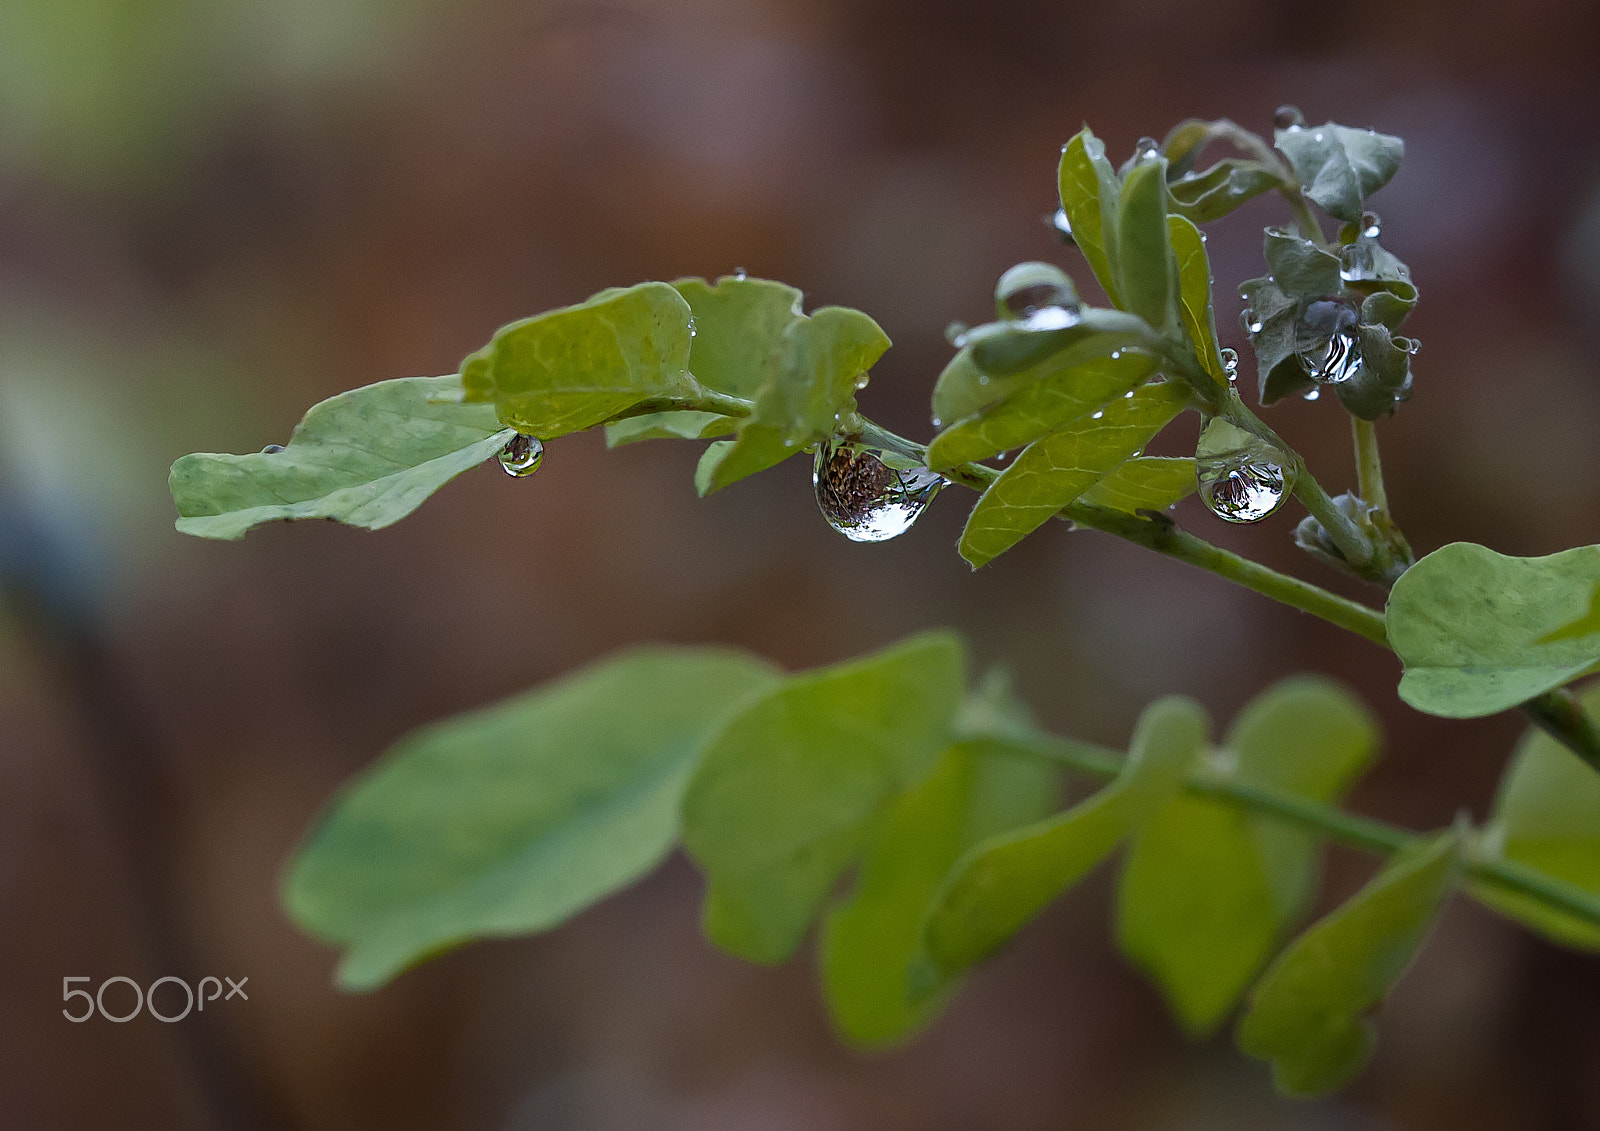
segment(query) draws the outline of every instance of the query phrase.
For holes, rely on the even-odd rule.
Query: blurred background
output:
[[[1066,733],[1122,744],[1141,705],[1165,691],[1198,695],[1221,721],[1278,675],[1308,668],[1357,685],[1384,719],[1387,754],[1353,798],[1363,812],[1428,828],[1485,808],[1520,721],[1449,722],[1413,714],[1394,698],[1395,660],[1319,622],[1097,534],[1046,530],[975,575],[953,550],[969,499],[953,488],[899,541],[848,544],[818,517],[802,459],[701,501],[691,487],[697,445],[658,443],[607,453],[596,435],[556,441],[530,480],[475,470],[389,531],[281,524],[227,545],[175,535],[165,469],[178,454],[280,443],[314,400],[385,377],[450,372],[501,323],[621,283],[747,268],[874,314],[896,342],[861,399],[866,413],[921,439],[950,319],[983,320],[995,277],[1019,259],[1053,258],[1087,284],[1088,270],[1047,228],[1058,147],[1088,120],[1118,160],[1184,116],[1227,116],[1266,131],[1276,105],[1405,136],[1406,163],[1372,205],[1422,287],[1415,400],[1381,429],[1394,509],[1420,551],[1460,538],[1530,555],[1600,539],[1600,15],[1568,0],[1323,4],[893,0],[550,0],[5,0],[0,10],[0,835],[0,1123],[16,1128],[917,1129],[1571,1129],[1600,1127],[1600,961],[1561,952],[1458,900],[1383,1013],[1378,1060],[1344,1096],[1318,1105],[1285,1104],[1224,1037],[1190,1045],[1111,946],[1106,876],[1078,889],[972,980],[942,1020],[904,1050],[870,1057],[845,1050],[829,1035],[809,956],[773,970],[722,957],[697,935],[698,877],[682,859],[555,933],[459,950],[364,998],[331,989],[332,953],[295,933],[274,902],[280,866],[331,791],[415,724],[510,694],[637,640],[728,642],[799,668],[847,657],[934,624],[961,627],[982,663],[1007,662],[1042,720]],[[61,978],[247,976],[247,994],[176,1024],[63,1020]],[[1233,285],[1259,272],[1260,226],[1283,217],[1265,198],[1210,228],[1223,342],[1243,349]],[[1335,492],[1353,480],[1345,416],[1328,398],[1270,414]],[[1254,528],[1225,528],[1190,502],[1179,517],[1208,537],[1356,593],[1289,547],[1293,510]],[[1334,853],[1324,907],[1362,883],[1371,861]]]

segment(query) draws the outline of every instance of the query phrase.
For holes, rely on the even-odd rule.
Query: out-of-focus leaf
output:
[[[711,446],[697,470],[697,485],[702,495],[768,468],[832,434],[841,416],[855,411],[854,393],[865,384],[868,371],[891,343],[874,320],[854,309],[825,306],[809,316],[794,317],[786,324],[764,383],[756,395],[753,414],[741,423],[736,440]]]
[[[986,458],[1029,443],[1073,421],[1086,416],[1142,385],[1156,371],[1156,359],[1142,352],[1127,347],[1061,369],[1052,358],[1037,366],[1033,379],[1021,384],[1005,399],[955,421],[935,438],[928,449],[928,467],[939,470]]]
[[[1502,711],[1570,681],[1600,665],[1600,632],[1564,637],[1559,630],[1585,619],[1600,578],[1600,546],[1579,547],[1541,558],[1509,557],[1472,543],[1452,543],[1424,557],[1395,583],[1385,612],[1389,642],[1406,666],[1398,693],[1416,709],[1448,717],[1476,717]]]
[[[1367,1013],[1375,1008],[1408,966],[1453,884],[1459,864],[1460,840],[1452,831],[1396,858],[1350,900],[1302,934],[1275,961],[1252,992],[1250,1009],[1238,1027],[1239,1046],[1249,1055],[1272,1062],[1277,1087],[1288,1095],[1315,1096],[1337,1089],[1355,1076],[1370,1057],[1376,1038]]]
[[[1122,462],[1135,455],[1189,403],[1189,391],[1174,382],[1143,385],[1133,396],[1113,399],[1099,414],[1079,421],[1028,446],[987,489],[970,514],[959,547],[962,556],[976,569],[999,555],[1078,498]]]
[[[688,372],[690,307],[676,289],[666,283],[653,282],[601,292],[585,302],[513,322],[497,331],[490,343],[463,361],[460,375],[467,402],[492,404],[503,422],[523,432],[545,440],[602,423],[654,398],[694,396],[701,389]]]
[[[1170,508],[1196,490],[1195,460],[1186,458],[1140,456],[1127,460],[1098,481],[1080,497],[1085,504],[1107,507],[1128,513],[1136,513],[1141,510],[1161,511]]]
[[[374,989],[420,958],[467,939],[545,930],[648,872],[670,851],[678,832],[680,799],[708,733],[739,701],[775,683],[777,672],[741,653],[707,648],[649,648],[622,654],[531,693],[424,728],[408,737],[341,794],[295,859],[285,884],[284,903],[301,927],[347,949],[338,976],[347,989]]]
[[[1365,198],[1373,194],[1393,177],[1404,154],[1404,142],[1398,137],[1340,126],[1330,122],[1318,127],[1296,125],[1274,131],[1275,146],[1285,155],[1309,197],[1331,215],[1342,221],[1359,220]]]
[[[959,743],[947,751],[928,778],[889,805],[866,853],[853,894],[829,916],[822,938],[820,960],[830,1011],[839,1030],[855,1045],[874,1047],[898,1041],[925,1023],[937,1010],[943,998],[911,994],[910,979],[923,953],[922,929],[928,908],[950,868],[967,849],[991,836],[1040,819],[1054,807],[1058,785],[1055,771],[1046,763],[985,741]]]
[[[650,439],[707,439],[732,434],[738,426],[738,419],[713,413],[688,410],[678,410],[665,412],[643,414],[611,422],[605,426],[607,448],[615,448]]]
[[[1184,329],[1195,349],[1196,357],[1221,389],[1229,384],[1226,368],[1219,353],[1212,300],[1210,266],[1202,234],[1194,224],[1180,216],[1168,216],[1167,220],[1171,245],[1175,257],[1179,290],[1179,307]]]
[[[1120,947],[1160,985],[1180,1022],[1193,1034],[1207,1033],[1220,1023],[1304,907],[1315,887],[1317,841],[1304,831],[1219,800],[1185,794],[1171,801],[1138,833],[1119,881],[1117,929]],[[1350,692],[1326,679],[1299,676],[1279,683],[1251,702],[1236,720],[1216,758],[1236,780],[1325,801],[1339,798],[1376,753],[1376,725],[1369,712]]]
[[[1122,306],[1114,261],[1116,242],[1116,206],[1119,184],[1116,173],[1105,156],[1104,144],[1085,126],[1064,148],[1058,170],[1058,181],[1061,203],[1071,228],[1073,238],[1114,306]]]
[[[454,376],[393,379],[342,393],[311,408],[282,451],[238,455],[200,453],[182,457],[172,465],[169,486],[178,511],[177,530],[201,537],[236,540],[256,525],[275,520],[326,518],[369,529],[384,528],[409,514],[450,479],[494,456],[512,435],[486,406],[446,403],[460,388],[459,378]]]
[[[933,906],[926,929],[928,956],[942,978],[952,977],[997,949],[1100,862],[1129,833],[1172,798],[1207,741],[1208,720],[1202,708],[1190,699],[1169,696],[1148,706],[1137,724],[1128,759],[1120,778],[1089,799],[1052,818],[989,839],[967,852],[952,870]]]
[[[963,690],[963,651],[957,637],[932,632],[862,659],[796,677],[746,707],[712,738],[684,801],[684,841],[709,880],[702,925],[716,945],[754,962],[780,962],[791,956],[839,875],[867,844],[874,822],[895,795],[921,781],[951,740],[951,722]]]

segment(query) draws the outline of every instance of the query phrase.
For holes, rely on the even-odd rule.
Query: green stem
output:
[[[1346,812],[1338,807],[1299,795],[1247,782],[1213,771],[1196,771],[1187,778],[1183,787],[1191,794],[1208,797],[1302,828],[1354,849],[1386,857],[1403,850],[1423,839],[1420,834],[1388,823]],[[1515,861],[1495,855],[1469,854],[1465,869],[1468,876],[1487,885],[1536,899],[1547,905],[1600,926],[1600,896]],[[1087,742],[1040,733],[1029,737],[1007,736],[1004,741],[1088,775],[1105,779],[1115,778],[1122,770],[1126,757],[1119,751]]]
[[[1375,427],[1373,422],[1352,416],[1352,427],[1357,469],[1358,494],[1364,502],[1376,508],[1379,513],[1387,514],[1388,506]]]
[[[615,420],[658,412],[675,411],[699,411],[734,417],[750,416],[754,402],[710,389],[703,388],[694,395],[654,397],[638,403],[618,415]]]
[[[1280,192],[1288,202],[1296,225],[1302,235],[1311,240],[1320,248],[1327,249],[1328,245],[1320,225],[1311,211],[1307,203],[1302,186],[1298,183],[1281,187]]]
[[[1545,693],[1523,704],[1522,709],[1530,720],[1568,748],[1596,770],[1600,770],[1600,727],[1571,692],[1563,687]]]

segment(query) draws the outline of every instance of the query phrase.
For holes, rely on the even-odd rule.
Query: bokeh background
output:
[[[861,400],[868,414],[921,438],[950,319],[982,320],[998,272],[1031,257],[1088,272],[1047,230],[1058,147],[1087,119],[1120,158],[1184,116],[1228,116],[1264,131],[1277,104],[1406,137],[1406,163],[1373,204],[1422,287],[1415,400],[1382,429],[1394,508],[1420,550],[1463,537],[1522,554],[1600,540],[1600,16],[1571,0],[1323,4],[897,0],[453,0],[5,0],[0,10],[0,967],[0,1124],[15,1128],[642,1129],[1572,1129],[1600,1127],[1600,961],[1557,951],[1458,901],[1383,1014],[1378,1060],[1344,1096],[1316,1105],[1285,1104],[1223,1038],[1187,1044],[1111,945],[1106,876],[1074,892],[974,979],[939,1023],[903,1051],[864,1057],[829,1036],[809,956],[773,970],[722,957],[696,934],[699,879],[683,859],[548,936],[469,946],[362,998],[331,989],[333,954],[295,933],[274,902],[281,863],[332,790],[415,724],[512,693],[637,640],[731,642],[798,668],[846,657],[934,624],[963,628],[982,663],[1005,662],[1044,721],[1085,738],[1122,743],[1141,705],[1165,691],[1199,695],[1221,720],[1278,675],[1307,668],[1359,686],[1385,721],[1387,756],[1354,795],[1360,810],[1425,827],[1484,812],[1519,720],[1452,723],[1411,713],[1394,698],[1395,659],[1314,620],[1097,534],[1046,530],[976,575],[953,552],[968,500],[952,488],[910,534],[882,547],[847,544],[818,517],[801,460],[702,501],[691,488],[696,445],[659,443],[608,453],[594,435],[553,442],[533,479],[475,470],[387,532],[279,525],[226,545],[174,534],[165,469],[178,454],[280,443],[312,401],[390,375],[448,372],[502,322],[620,283],[747,268],[874,314],[896,342]],[[66,977],[248,976],[248,995],[180,1023],[68,1024],[57,992]],[[1210,228],[1224,343],[1243,347],[1232,284],[1259,272],[1259,228],[1280,214],[1264,199]],[[1327,399],[1271,412],[1335,491],[1352,480],[1346,420]],[[1352,592],[1289,548],[1290,512],[1251,529],[1226,529],[1189,504],[1181,517],[1209,537]],[[1324,905],[1360,885],[1371,862],[1333,853]]]

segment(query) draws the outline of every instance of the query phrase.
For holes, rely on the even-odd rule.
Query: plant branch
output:
[[[1558,741],[1596,770],[1600,772],[1600,727],[1571,692],[1563,687],[1545,693],[1523,704],[1522,710],[1532,722]]]
[[[1352,415],[1352,427],[1357,469],[1358,494],[1363,501],[1375,508],[1379,513],[1387,515],[1388,506],[1376,431],[1374,423]]]
[[[1305,197],[1303,187],[1297,182],[1283,186],[1280,191],[1289,204],[1296,226],[1305,237],[1311,240],[1320,248],[1327,249],[1328,245],[1320,225],[1311,211]]]

